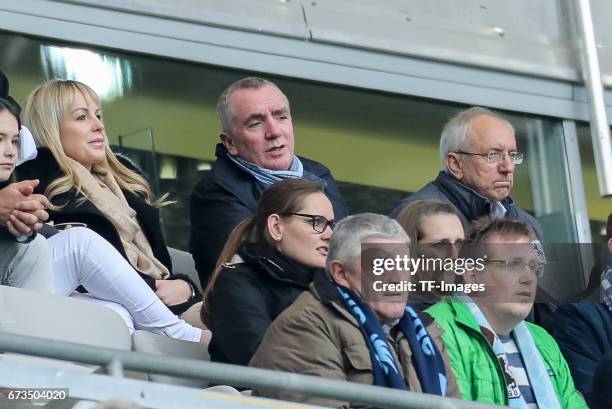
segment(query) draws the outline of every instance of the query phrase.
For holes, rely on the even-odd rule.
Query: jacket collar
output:
[[[315,275],[312,283],[310,286],[310,290],[314,297],[319,300],[324,304],[338,312],[342,317],[359,329],[359,324],[353,315],[347,310],[335,285],[328,273],[324,270],[319,270]]]
[[[450,296],[444,301],[447,302],[450,308],[453,313],[454,321],[460,326],[470,330],[479,337],[490,345],[489,340],[487,340],[480,327],[480,326],[469,310],[460,299],[454,296]]]
[[[441,170],[433,183],[470,222],[479,218],[490,214],[492,204],[488,199],[471,188],[463,184],[453,176]],[[500,202],[508,212],[506,214],[509,218],[516,219],[517,215],[517,211],[513,200],[508,196]]]
[[[264,243],[244,243],[237,253],[246,265],[257,266],[258,270],[262,270],[276,280],[299,286],[306,289],[312,281],[317,269],[305,267]]]
[[[263,188],[257,183],[255,183],[255,178],[250,174],[240,168],[227,157],[228,151],[221,142],[216,145],[215,155],[217,159],[213,165],[210,175],[214,178],[215,182],[238,197],[248,209],[255,209],[257,205],[257,198],[261,195]]]
[[[251,174],[240,168],[227,157],[228,151],[222,143],[217,143],[215,151],[216,160],[211,171],[212,175],[217,176],[217,181],[224,185],[233,187],[237,184],[242,184],[251,187],[255,179]],[[319,178],[324,179],[329,175],[329,170],[322,166],[315,166],[313,161],[298,155],[296,155],[304,165],[304,170],[314,175]],[[259,188],[260,194],[263,189]]]
[[[318,270],[315,275],[312,283],[310,286],[310,291],[316,299],[320,300],[324,304],[332,308],[353,325],[359,329],[359,325],[355,317],[347,310],[335,285],[325,270]],[[421,312],[419,315],[431,338],[439,338],[444,331],[439,325],[431,325],[434,321],[433,317],[427,313]],[[400,335],[399,340],[404,335]],[[395,326],[394,330],[398,329]]]

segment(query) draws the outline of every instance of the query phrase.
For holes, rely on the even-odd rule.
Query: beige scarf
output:
[[[67,158],[78,175],[83,191],[88,199],[114,226],[119,234],[130,264],[139,271],[157,280],[166,278],[170,275],[168,269],[154,257],[152,249],[137,220],[136,213],[128,204],[122,191],[112,173],[104,169],[97,168],[91,172],[78,162],[70,158]]]

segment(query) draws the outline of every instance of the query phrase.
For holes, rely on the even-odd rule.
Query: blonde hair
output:
[[[72,189],[86,197],[76,171],[72,166],[61,142],[60,135],[60,125],[72,106],[77,92],[89,97],[100,106],[100,100],[95,91],[88,86],[78,81],[54,79],[36,88],[28,97],[22,117],[23,122],[31,131],[38,146],[48,148],[52,153],[64,175],[51,182],[44,193],[49,198],[51,210],[60,210],[68,204],[53,204],[53,198],[68,192]],[[142,196],[148,204],[158,207],[164,206],[170,203],[164,201],[167,195],[162,196],[159,200],[153,202],[153,194],[147,180],[139,174],[131,170],[120,162],[112,151],[107,142],[105,149],[105,160],[101,163],[92,166],[92,171],[98,170],[105,170],[112,173],[121,189]]]

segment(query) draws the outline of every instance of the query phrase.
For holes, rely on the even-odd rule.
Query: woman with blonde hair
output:
[[[150,288],[146,285],[133,268],[107,241],[91,230],[83,227],[76,227],[53,233],[53,228],[42,224],[47,219],[46,212],[25,200],[17,204],[6,222],[6,226],[0,226],[0,284],[92,300],[115,310],[123,317],[131,332],[141,329],[188,341],[207,341],[209,334],[203,334],[202,330],[191,326],[172,314]],[[31,135],[23,131],[19,118],[19,107],[11,101],[0,98],[0,190],[14,179],[14,171],[19,159],[24,160],[23,145],[32,146]],[[84,286],[89,292],[88,296],[73,292],[78,286]],[[42,230],[51,238],[44,239]]]
[[[247,365],[255,352],[271,322],[303,292],[307,289],[317,269],[324,268],[333,227],[335,223],[332,205],[325,193],[323,185],[302,179],[286,179],[270,186],[261,195],[254,215],[239,224],[229,236],[205,292],[205,304],[202,310],[202,319],[213,332],[209,350],[212,361]]]
[[[133,267],[163,302],[176,314],[181,314],[201,298],[196,286],[186,275],[173,274],[170,256],[162,234],[159,217],[159,208],[167,204],[163,199],[155,200],[146,179],[130,167],[130,163],[121,160],[111,151],[103,122],[99,97],[90,87],[77,81],[54,79],[36,88],[28,98],[23,114],[23,121],[32,132],[39,147],[38,159],[25,164],[19,171],[19,178],[35,177],[41,180],[37,190],[48,197],[50,218],[56,223],[82,223],[106,239]]]

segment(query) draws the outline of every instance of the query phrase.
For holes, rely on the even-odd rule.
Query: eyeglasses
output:
[[[463,240],[458,240],[454,242],[451,242],[444,240],[440,241],[439,241],[431,243],[420,243],[422,244],[420,245],[429,246],[436,249],[448,249],[453,248],[460,249],[464,243],[463,244]]]
[[[520,152],[514,152],[498,151],[494,150],[487,153],[477,153],[462,151],[457,151],[456,153],[467,155],[481,156],[484,157],[487,163],[499,163],[500,161],[504,160],[506,155],[508,156],[513,164],[516,165],[522,164],[524,158],[524,154]]]
[[[323,233],[326,229],[328,225],[332,231],[336,224],[335,220],[329,220],[325,217],[320,215],[315,215],[303,213],[292,213],[287,215],[298,216],[308,218],[310,218],[313,230],[318,233]]]
[[[496,264],[504,266],[507,272],[515,274],[520,274],[524,272],[526,267],[534,274],[536,278],[540,278],[543,276],[545,265],[546,264],[536,260],[531,260],[527,262],[521,259],[514,259],[512,260],[486,260],[485,262],[489,264]]]
[[[464,243],[463,244],[463,240],[458,240],[454,242],[450,242],[446,240],[440,240],[440,241],[428,243],[418,242],[419,247],[425,249],[431,249],[437,252],[443,252],[448,253],[452,252],[453,248],[459,251]]]

